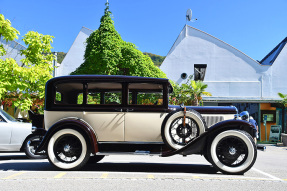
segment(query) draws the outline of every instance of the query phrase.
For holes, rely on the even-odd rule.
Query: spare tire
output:
[[[185,127],[183,122],[184,118],[184,112],[182,111],[177,112],[173,114],[168,118],[163,126],[162,131],[162,137],[164,142],[171,148],[176,150],[182,148],[195,138],[204,133],[206,128],[206,124],[200,113],[194,110],[188,110],[187,112],[186,110]]]

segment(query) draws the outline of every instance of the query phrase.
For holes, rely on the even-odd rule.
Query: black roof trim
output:
[[[265,65],[272,65],[277,58],[278,56],[281,52],[285,45],[287,41],[287,37],[277,45],[273,50],[260,61],[260,64]],[[270,64],[263,64],[263,62],[273,54],[279,47],[280,47],[280,48],[276,54],[270,62]]]
[[[96,81],[111,81],[124,82],[128,83],[129,82],[148,83],[148,82],[153,83],[168,83],[169,92],[173,92],[173,88],[168,79],[162,78],[141,77],[137,76],[132,76],[112,75],[69,75],[67,76],[61,76],[53,78],[47,81],[46,86],[48,86],[51,84],[57,84],[58,82],[69,81],[74,81],[72,80],[79,81],[90,81],[90,82],[95,80]]]

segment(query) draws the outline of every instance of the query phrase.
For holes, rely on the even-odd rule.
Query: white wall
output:
[[[58,75],[56,76],[61,76],[68,75],[72,72],[76,70],[84,61],[84,55],[86,46],[85,44],[86,40],[90,35],[93,31],[84,27],[83,26],[79,33],[71,47],[61,64],[56,73]]]
[[[180,84],[186,82],[181,79],[181,73],[186,73],[191,76],[194,72],[194,64],[207,64],[207,67],[204,82],[208,84],[208,91],[212,93],[212,97],[207,97],[204,99],[213,100],[263,100],[267,99],[270,100],[278,98],[276,91],[281,90],[283,86],[279,88],[280,80],[284,72],[279,68],[276,73],[277,77],[274,78],[274,74],[272,75],[272,66],[262,65],[235,48],[224,42],[204,32],[189,26],[185,26],[161,66],[161,69],[166,73],[168,78]],[[287,58],[287,51],[286,54],[283,60]],[[284,85],[286,90],[287,89],[287,85]]]
[[[274,62],[272,66],[272,87],[273,93],[272,91],[273,96],[276,96],[273,94],[277,94],[278,92],[282,93],[287,94],[287,44],[285,44],[285,46],[280,53],[277,58]]]

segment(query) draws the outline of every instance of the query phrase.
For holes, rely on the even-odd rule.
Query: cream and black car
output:
[[[130,155],[157,155],[161,157],[166,157],[174,155],[189,155],[196,154],[203,155],[215,168],[224,173],[231,174],[241,174],[249,170],[253,165],[257,156],[256,146],[253,138],[255,134],[251,123],[237,118],[237,110],[234,106],[222,107],[209,107],[179,106],[169,105],[169,94],[174,90],[167,79],[121,76],[82,75],[84,76],[64,76],[51,79],[46,83],[46,90],[44,118],[47,132],[36,152],[41,153],[47,153],[50,163],[58,168],[66,170],[78,170],[88,162],[99,162],[104,156],[117,154]]]

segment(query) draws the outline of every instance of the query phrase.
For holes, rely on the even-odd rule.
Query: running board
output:
[[[154,152],[152,153],[149,151],[136,150],[135,152],[97,152],[96,155],[159,155],[162,153],[154,153]]]

